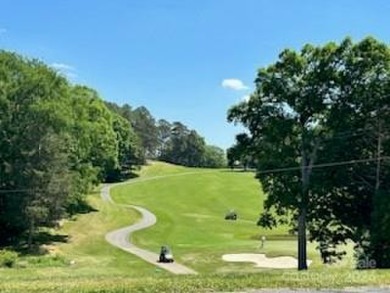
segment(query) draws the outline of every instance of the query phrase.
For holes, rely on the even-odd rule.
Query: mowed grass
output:
[[[144,166],[139,170],[135,173],[141,178],[144,178],[160,176],[172,175],[182,173],[188,172],[190,170],[191,172],[195,171],[199,171],[201,172],[205,170],[206,169],[196,168],[187,168],[183,166],[175,165],[167,163],[155,161],[148,161],[146,166]]]
[[[110,191],[116,203],[140,205],[147,208],[157,216],[158,221],[156,225],[146,230],[138,232],[133,236],[133,241],[140,246],[157,252],[162,244],[169,244],[173,249],[177,260],[193,268],[201,273],[211,273],[239,271],[259,271],[262,269],[254,269],[252,264],[227,263],[222,260],[222,255],[228,253],[265,253],[269,256],[276,256],[287,255],[296,256],[297,245],[295,236],[289,235],[287,227],[281,227],[271,230],[262,229],[256,225],[259,215],[262,210],[264,197],[259,182],[253,177],[255,173],[225,170],[203,170],[173,166],[168,164],[155,162],[145,169],[145,173],[152,173],[160,176],[154,180],[136,181],[130,184],[115,187]],[[238,221],[224,221],[225,214],[233,208],[238,214]],[[314,245],[309,245],[309,256],[315,260],[314,267],[318,262],[318,254],[314,249]],[[260,236],[266,236],[265,248],[260,248]],[[171,172],[163,173],[165,168]],[[166,173],[167,177],[160,177]]]
[[[359,271],[351,269],[351,265],[322,266],[313,245],[309,245],[309,257],[315,261],[309,271],[257,269],[251,264],[225,263],[220,259],[223,253],[256,252],[265,253],[269,256],[286,255],[296,255],[296,239],[287,233],[287,227],[280,227],[275,230],[263,230],[255,225],[262,206],[263,195],[260,186],[251,173],[186,168],[155,162],[139,171],[140,178],[113,189],[114,199],[121,203],[142,205],[154,212],[158,218],[158,225],[138,233],[133,238],[140,246],[158,251],[161,244],[170,244],[173,248],[176,259],[197,270],[200,274],[196,276],[178,276],[172,275],[110,245],[105,241],[104,236],[107,232],[135,223],[140,217],[134,210],[104,202],[100,198],[99,194],[89,195],[89,202],[97,211],[82,215],[71,221],[66,221],[64,225],[57,233],[70,236],[68,243],[54,243],[50,246],[51,254],[42,257],[39,265],[28,265],[10,269],[0,269],[0,292],[123,292],[240,292],[263,288],[336,288],[356,286],[390,286],[390,270]],[[239,220],[235,222],[223,220],[225,213],[233,208],[239,213]],[[259,238],[262,234],[267,236],[266,247],[261,250]],[[62,261],[53,263],[46,261],[57,254]],[[21,257],[20,262],[28,262],[26,257]]]

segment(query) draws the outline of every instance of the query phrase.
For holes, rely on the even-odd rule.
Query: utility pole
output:
[[[298,270],[308,270],[307,261],[307,241],[306,232],[307,210],[309,199],[309,190],[310,178],[313,168],[315,162],[317,157],[317,152],[319,145],[319,141],[317,140],[311,152],[309,153],[305,139],[305,130],[302,137],[302,153],[301,176],[301,196],[299,205],[298,226]]]
[[[380,180],[381,162],[382,144],[382,123],[379,119],[381,118],[378,118],[378,131],[377,150],[377,158],[376,175],[375,192],[376,194],[379,190],[380,186]]]
[[[298,270],[307,270],[307,249],[306,228],[307,206],[308,199],[309,175],[308,160],[307,155],[304,150],[302,153],[302,166],[301,181],[302,179],[301,196],[299,205],[298,228]]]

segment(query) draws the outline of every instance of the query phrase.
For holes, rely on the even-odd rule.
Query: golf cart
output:
[[[237,220],[237,214],[234,210],[230,210],[225,216],[225,220]]]
[[[170,263],[174,262],[173,256],[171,251],[169,247],[167,246],[162,246],[160,252],[159,258],[159,262],[166,263]]]

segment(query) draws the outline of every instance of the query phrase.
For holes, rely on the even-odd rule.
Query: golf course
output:
[[[237,270],[237,266],[242,270],[252,271],[253,264],[248,263],[239,265],[226,263],[222,259],[222,255],[232,253],[265,253],[271,256],[295,255],[296,244],[295,237],[288,234],[287,228],[281,228],[273,230],[260,229],[256,225],[259,213],[262,209],[263,194],[252,172],[248,172],[224,170],[201,170],[195,171],[184,167],[181,171],[175,170],[173,174],[160,174],[147,180],[135,181],[131,184],[120,185],[111,189],[112,197],[115,203],[122,204],[131,204],[148,208],[158,219],[156,225],[144,231],[135,233],[133,241],[139,245],[152,251],[158,251],[161,245],[167,244],[173,248],[178,261],[200,272],[207,273],[227,272]],[[238,215],[238,221],[228,221],[224,219],[225,214],[233,209]],[[160,168],[169,164],[156,163],[150,166],[152,172],[153,168]],[[266,244],[261,248],[261,236],[266,236]]]
[[[314,244],[309,245],[309,259],[313,261],[307,272],[298,272],[294,269],[271,269],[256,267],[252,262],[227,262],[222,259],[223,255],[247,253],[265,254],[269,258],[284,256],[296,256],[296,236],[289,234],[287,226],[272,230],[265,230],[256,225],[264,196],[260,186],[253,173],[239,170],[189,168],[158,162],[151,162],[138,172],[139,177],[110,187],[110,195],[113,202],[103,201],[98,190],[89,196],[89,201],[94,210],[64,222],[61,228],[52,232],[67,237],[65,241],[53,242],[45,247],[50,252],[42,256],[20,256],[15,267],[10,269],[0,269],[0,292],[9,292],[186,292],[235,291],[264,288],[336,288],[352,286],[368,286],[389,285],[390,271],[384,270],[356,271],[348,258],[341,263],[334,265],[322,265]],[[176,275],[112,245],[104,239],[108,232],[137,223],[141,219],[141,214],[127,205],[133,205],[145,208],[156,216],[156,222],[153,226],[133,233],[131,241],[140,248],[157,253],[163,244],[172,247],[175,262],[197,271],[197,275]],[[235,221],[224,220],[225,214],[234,208],[239,218]],[[262,248],[261,235],[267,238]]]
[[[0,31],[0,293],[139,293],[305,293],[390,293],[390,34],[388,1],[260,1],[256,0],[192,1],[167,0],[151,1],[104,1],[100,0],[34,1],[3,1]]]

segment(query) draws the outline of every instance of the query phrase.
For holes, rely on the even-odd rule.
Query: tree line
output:
[[[197,133],[197,131],[190,129],[183,123],[176,121],[172,123],[164,119],[156,120],[145,106],[141,106],[133,110],[131,106],[127,104],[120,106],[110,102],[105,102],[107,107],[112,111],[129,121],[137,136],[141,151],[139,158],[143,163],[146,158],[150,158],[190,167],[202,167],[217,168],[226,166],[226,160],[224,150],[216,146],[206,144],[204,138]]]
[[[322,46],[305,45],[300,51],[287,49],[281,52],[276,62],[259,70],[255,80],[256,87],[248,102],[243,102],[232,107],[228,114],[228,121],[243,124],[248,131],[237,136],[237,142],[228,152],[231,159],[247,159],[257,168],[257,177],[267,195],[265,209],[259,220],[260,225],[271,228],[279,224],[290,224],[298,236],[299,269],[306,269],[306,237],[316,242],[324,263],[330,263],[344,256],[343,245],[350,241],[354,243],[358,267],[364,267],[366,263],[381,268],[390,268],[390,171],[390,51],[389,46],[369,36],[356,44],[348,37],[339,44],[331,42]]]
[[[34,236],[43,227],[54,227],[62,217],[85,211],[88,207],[85,200],[88,193],[101,182],[120,180],[129,175],[133,168],[145,163],[146,159],[155,158],[188,166],[209,167],[219,167],[225,164],[223,151],[219,148],[207,145],[200,135],[179,122],[170,123],[164,120],[156,121],[145,107],[133,109],[128,105],[119,106],[113,103],[104,102],[96,91],[88,87],[69,83],[66,78],[39,60],[26,58],[14,53],[0,50],[0,245],[8,245],[22,239],[30,248],[34,241]]]

